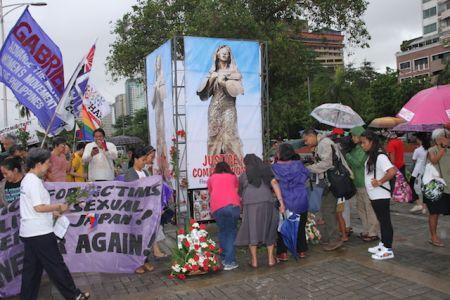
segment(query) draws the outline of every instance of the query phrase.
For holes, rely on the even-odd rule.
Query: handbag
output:
[[[330,184],[330,190],[336,198],[342,198],[349,199],[353,197],[356,193],[356,188],[350,176],[350,173],[347,169],[342,162],[342,158],[338,157],[335,149],[333,145],[332,147],[333,167],[326,172],[327,178]]]
[[[322,197],[324,192],[324,188],[318,185],[317,183],[313,184],[312,180],[310,180],[310,188],[307,189],[308,195],[308,211],[314,213],[318,212],[320,210],[322,201]]]
[[[434,165],[430,163],[427,163],[425,169],[424,174],[422,180],[422,192],[424,197],[432,202],[440,200],[443,194],[445,185],[445,181],[440,177],[441,172],[438,172]],[[438,162],[439,170],[440,166]]]

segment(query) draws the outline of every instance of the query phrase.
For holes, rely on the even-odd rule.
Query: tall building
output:
[[[432,77],[433,80],[444,68],[447,61],[450,56],[450,0],[418,0],[422,2],[422,36],[409,40],[403,41],[400,47],[401,51],[396,53],[397,67],[399,71],[399,81],[409,78],[416,77]]]
[[[111,105],[111,113],[102,118],[102,128],[104,129],[107,136],[112,136],[114,131],[114,128],[112,127],[113,123],[113,115],[114,105]]]
[[[118,117],[125,115],[130,115],[130,109],[128,101],[126,101],[126,97],[125,94],[120,94],[115,97],[114,110],[114,117],[116,121]]]
[[[316,60],[326,67],[333,69],[344,66],[344,56],[343,52],[344,44],[344,35],[342,35],[340,31],[330,30],[332,29],[328,29],[315,32],[310,32],[304,31],[300,33],[300,39],[304,44],[307,47],[315,51],[316,55]]]
[[[125,83],[125,92],[126,100],[129,106],[130,112],[131,116],[132,115],[138,110],[147,107],[144,87],[143,83],[140,82],[132,79],[127,79]]]

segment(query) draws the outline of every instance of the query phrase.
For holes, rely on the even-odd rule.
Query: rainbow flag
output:
[[[82,123],[81,128],[81,134],[80,139],[84,141],[92,141],[94,140],[93,133],[94,130],[100,127],[100,123],[96,118],[96,117],[92,115],[85,106],[83,103],[81,113],[81,119]]]

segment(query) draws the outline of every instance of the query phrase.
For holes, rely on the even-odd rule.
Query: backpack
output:
[[[393,201],[401,203],[411,203],[413,200],[411,187],[401,172],[396,168],[396,173],[394,177],[389,181],[390,189],[387,188],[382,185],[380,187],[389,192],[390,192]],[[376,165],[377,159],[374,165],[374,177],[376,180]],[[382,154],[382,152],[377,155]]]
[[[330,190],[333,195],[337,198],[344,198],[348,200],[352,198],[356,193],[356,188],[351,178],[350,173],[344,165],[343,165],[341,157],[336,154],[336,150],[333,144],[332,147],[332,151],[333,167],[326,171],[326,177],[330,184]]]

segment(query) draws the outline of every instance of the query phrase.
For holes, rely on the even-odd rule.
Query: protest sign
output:
[[[88,188],[93,191],[84,205],[75,204],[65,215],[71,222],[64,239],[59,242],[59,247],[70,272],[130,273],[143,264],[150,248],[149,244],[159,225],[161,213],[161,192],[162,180],[161,176],[152,176],[132,182],[109,181],[90,183],[44,183],[49,192],[53,203],[64,202],[67,196],[75,192],[77,188]],[[2,209],[0,217],[0,298],[20,293],[20,284],[23,265],[23,246],[19,238],[19,203],[15,202],[6,209]]]
[[[37,118],[43,128],[47,128],[53,116],[58,103],[64,89],[64,77],[62,57],[60,50],[35,21],[26,9],[16,24],[12,29],[5,41],[0,52],[0,81],[9,87],[19,102],[30,110]],[[62,121],[56,118],[51,128],[50,133],[57,133],[61,126]]]
[[[20,220],[19,201],[15,201],[7,207],[0,209],[0,298],[1,298],[11,295],[17,295],[20,291],[22,269],[23,265],[24,247],[19,238],[19,224]]]
[[[18,131],[22,130],[28,132],[29,136],[28,134],[27,144],[30,145],[34,144],[39,143],[39,139],[37,135],[37,129],[36,131],[37,126],[35,118],[24,122],[20,122],[5,128],[1,129],[0,130],[0,139],[5,136],[9,134],[14,134],[12,135],[18,136]]]
[[[107,101],[93,85],[92,83],[88,83],[84,97],[84,104],[90,113],[94,116],[99,120],[101,120],[105,117],[111,113],[111,109],[110,105]]]

